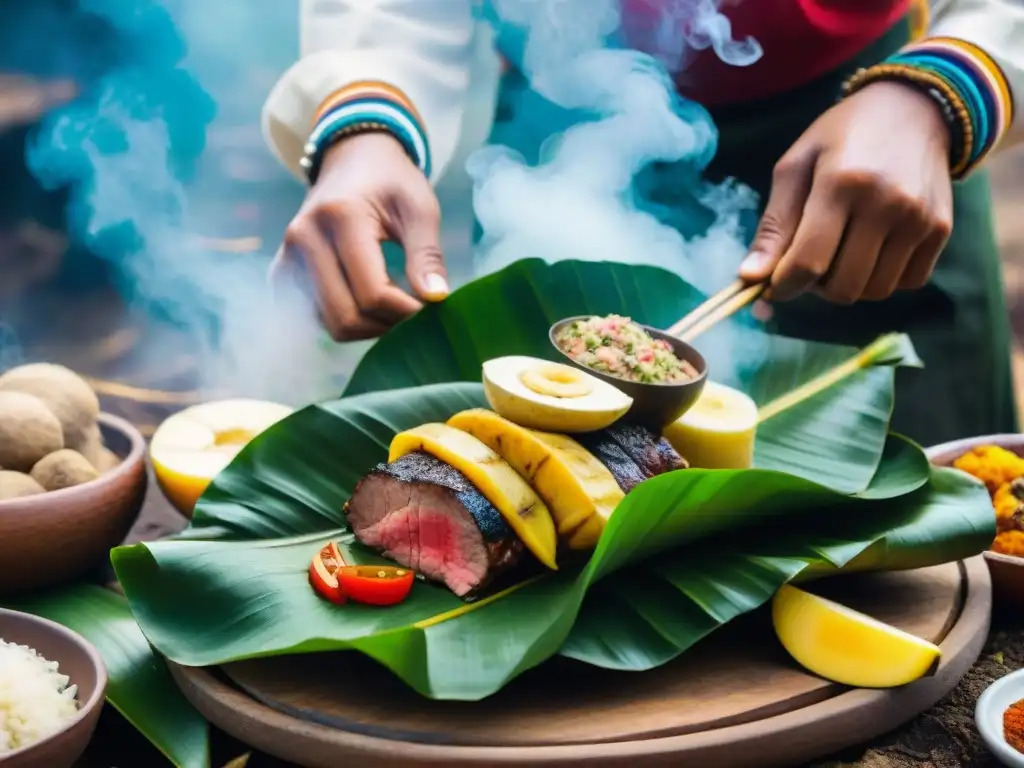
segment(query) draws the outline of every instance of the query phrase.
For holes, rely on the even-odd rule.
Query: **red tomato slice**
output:
[[[310,563],[309,570],[309,579],[312,587],[321,597],[335,604],[343,604],[348,601],[346,594],[341,590],[336,573],[339,568],[344,567],[345,562],[335,542],[329,542],[317,554]]]
[[[392,566],[375,566],[348,566],[340,568],[335,574],[341,591],[354,601],[370,605],[381,606],[395,605],[406,599],[413,585],[414,574],[411,570]]]

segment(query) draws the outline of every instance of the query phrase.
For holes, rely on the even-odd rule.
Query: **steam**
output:
[[[0,321],[0,371],[19,365],[23,362],[21,347],[16,335],[10,325]]]
[[[251,46],[254,30],[244,26],[267,14],[282,17],[263,2],[208,3],[196,0],[77,0],[76,9],[50,14],[62,37],[70,30],[104,28],[108,44],[64,49],[65,68],[76,75],[91,71],[78,100],[48,116],[29,149],[28,160],[33,173],[48,188],[68,188],[70,195],[69,224],[73,238],[118,267],[122,291],[131,306],[184,334],[194,351],[200,387],[208,394],[249,395],[298,404],[334,393],[317,340],[322,338],[306,298],[299,296],[271,296],[266,276],[269,254],[252,232],[262,212],[253,211],[250,230],[224,233],[240,197],[258,185],[263,199],[284,188],[279,214],[293,213],[301,194],[292,181],[246,165],[246,154],[236,146],[244,135],[272,165],[258,132],[258,108],[277,72],[247,60],[265,49]],[[250,66],[265,77],[254,94],[250,88],[244,115],[231,100],[252,81]],[[214,237],[251,235],[240,253],[211,245]],[[232,137],[205,154],[208,135]],[[267,240],[273,248],[285,222],[281,221]],[[166,351],[152,348],[154,366]],[[190,52],[183,41],[204,43]],[[26,29],[32,37],[46,32],[37,27]],[[261,36],[277,32],[271,21]],[[282,8],[289,18],[296,14],[295,7]]]
[[[750,189],[731,181],[716,187],[701,181],[700,174],[715,152],[717,132],[707,112],[677,96],[664,62],[679,66],[693,50],[711,48],[728,63],[746,66],[761,56],[756,42],[732,40],[730,24],[710,0],[676,0],[664,4],[654,34],[653,55],[615,46],[612,42],[620,28],[620,0],[491,0],[503,22],[526,33],[522,66],[531,88],[549,103],[543,104],[526,92],[514,107],[508,135],[543,135],[545,122],[566,128],[537,148],[539,162],[531,164],[522,152],[504,145],[484,148],[471,157],[467,168],[474,182],[474,207],[484,233],[476,259],[479,272],[492,272],[522,258],[603,260],[653,265],[672,271],[708,295],[732,281],[745,251],[739,217],[754,207],[757,199]],[[748,335],[737,334],[735,324],[726,324],[701,338],[699,345],[719,380],[733,380],[760,361],[762,350],[751,346]],[[666,170],[677,198],[670,207],[655,206],[636,177],[654,173],[652,163],[675,164]],[[621,0],[628,6],[640,0]],[[680,41],[675,49],[667,41]]]
[[[630,38],[632,44],[652,54],[671,72],[681,72],[694,52],[711,48],[722,61],[733,66],[750,66],[762,56],[762,47],[752,38],[733,40],[730,20],[722,13],[714,0],[655,0],[652,23],[642,26],[634,25]],[[625,0],[627,8],[643,3],[646,0]],[[724,0],[723,5],[730,1]]]

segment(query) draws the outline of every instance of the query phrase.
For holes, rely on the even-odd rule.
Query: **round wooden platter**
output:
[[[979,656],[989,628],[992,583],[981,556],[963,562],[904,572],[853,575],[815,583],[814,591],[942,646],[943,657],[934,674],[897,690],[846,689],[799,670],[777,643],[765,609],[732,622],[668,665],[648,672],[612,672],[558,658],[520,676],[500,692],[480,702],[440,702],[421,698],[384,668],[356,653],[318,654],[238,662],[215,670],[171,666],[173,675],[189,700],[217,727],[264,752],[312,768],[367,764],[398,767],[451,766],[754,766],[793,765],[872,738],[918,715],[951,690]]]

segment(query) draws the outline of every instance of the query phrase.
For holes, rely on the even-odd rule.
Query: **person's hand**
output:
[[[287,228],[283,246],[272,267],[272,276],[293,267],[301,267],[312,279],[322,323],[337,342],[377,337],[398,321],[418,311],[422,302],[394,285],[387,273],[381,243],[390,240],[399,242],[405,250],[407,279],[420,300],[440,301],[449,291],[440,244],[440,214],[438,201],[428,180],[410,159],[399,142],[389,135],[373,133],[346,138],[326,152],[317,181],[308,193],[302,207]]]
[[[847,304],[862,300],[882,300],[903,289],[918,289],[925,285],[952,229],[952,193],[949,166],[949,132],[935,103],[906,85],[885,82],[872,84],[831,108],[805,132],[775,166],[770,196],[749,254],[740,269],[740,277],[752,282],[772,278],[765,299],[782,302],[811,290],[836,303]]]

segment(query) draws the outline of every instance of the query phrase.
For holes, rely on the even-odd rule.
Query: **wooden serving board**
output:
[[[612,672],[557,658],[520,677],[500,692],[481,702],[438,702],[422,698],[373,661],[355,653],[321,654],[240,662],[213,671],[170,665],[185,695],[218,727],[263,751],[312,768],[346,765],[419,766],[756,766],[791,765],[864,741],[919,714],[951,690],[980,654],[989,626],[992,586],[982,558],[909,572],[856,575],[814,584],[815,591],[942,646],[943,659],[934,675],[897,690],[873,691],[844,688],[803,672],[776,642],[766,609],[731,623],[668,665],[645,673]]]

